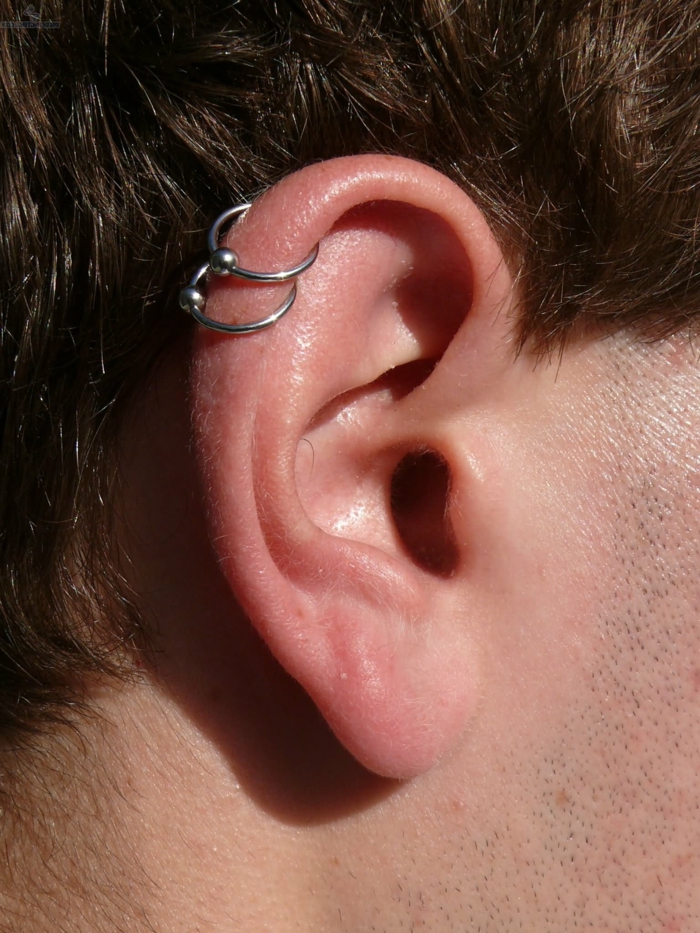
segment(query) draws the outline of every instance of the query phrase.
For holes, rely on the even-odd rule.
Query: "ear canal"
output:
[[[293,312],[271,332],[242,344],[201,336],[195,376],[200,458],[210,502],[211,537],[223,570],[242,607],[281,664],[305,688],[341,742],[367,767],[385,776],[407,778],[429,769],[458,739],[475,710],[479,687],[476,642],[455,582],[463,569],[465,545],[452,530],[454,489],[466,489],[464,463],[455,474],[455,444],[450,422],[466,378],[460,344],[474,310],[475,297],[491,289],[494,303],[503,304],[502,257],[476,207],[454,184],[425,166],[386,157],[358,157],[308,169],[265,196],[235,236],[281,229],[288,216],[304,217],[308,236],[294,248],[259,262],[285,262],[308,251],[308,243],[322,239],[318,261],[306,274]],[[234,316],[235,292],[221,289],[212,300],[222,319]],[[479,324],[476,330],[495,342],[497,332]]]
[[[431,573],[444,577],[451,577],[458,568],[459,554],[450,515],[450,494],[451,478],[449,466],[444,458],[433,450],[422,450],[406,454],[398,465],[391,479],[391,511],[397,532],[407,551],[418,566]]]

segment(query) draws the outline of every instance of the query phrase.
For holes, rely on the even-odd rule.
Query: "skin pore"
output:
[[[511,462],[483,516],[497,528],[474,557],[476,580],[484,581],[483,616],[478,619],[482,685],[478,712],[457,747],[431,771],[405,784],[374,777],[355,764],[330,734],[301,690],[284,674],[231,602],[206,542],[187,442],[186,379],[181,345],[157,370],[133,427],[140,427],[126,460],[125,538],[136,585],[160,631],[160,649],[141,683],[100,690],[95,717],[43,759],[43,808],[24,820],[23,842],[41,837],[39,811],[54,831],[51,851],[19,845],[15,871],[31,870],[38,883],[31,901],[6,898],[6,929],[207,931],[251,929],[275,932],[361,930],[601,931],[694,930],[700,914],[697,873],[700,664],[696,561],[700,508],[698,371],[695,350],[685,337],[646,347],[621,334],[569,347],[561,358],[536,364],[525,352],[514,365],[513,378],[523,385],[523,403],[505,419],[486,406],[464,415],[484,432],[481,464]],[[506,445],[514,456],[491,458]]]

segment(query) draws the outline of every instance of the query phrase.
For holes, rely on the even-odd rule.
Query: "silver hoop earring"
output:
[[[282,304],[266,318],[246,324],[227,324],[213,320],[204,314],[206,298],[200,284],[209,273],[221,276],[231,275],[245,280],[272,284],[295,279],[309,268],[316,260],[319,248],[318,243],[304,260],[293,268],[278,272],[265,272],[250,270],[240,266],[237,254],[231,250],[219,246],[219,235],[226,221],[243,216],[252,205],[248,203],[241,203],[226,210],[215,220],[208,232],[207,243],[210,254],[208,262],[199,268],[186,287],[179,292],[179,303],[181,308],[192,315],[201,325],[217,332],[233,335],[253,333],[264,329],[275,323],[289,311],[295,300],[297,292],[296,281]]]

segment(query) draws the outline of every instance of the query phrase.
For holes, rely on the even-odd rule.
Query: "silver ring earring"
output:
[[[245,280],[272,284],[295,279],[312,265],[317,258],[319,247],[318,243],[304,260],[293,268],[278,272],[260,272],[241,267],[236,252],[219,246],[220,231],[227,221],[243,216],[252,205],[248,203],[241,203],[226,210],[215,220],[208,232],[207,241],[210,254],[208,262],[199,268],[186,287],[179,292],[179,303],[181,308],[192,315],[201,325],[217,332],[234,335],[248,334],[262,330],[277,322],[292,306],[296,297],[297,289],[295,281],[285,300],[276,310],[263,319],[246,324],[227,324],[213,320],[204,314],[207,299],[200,285],[208,274],[212,273],[221,276],[231,275]]]

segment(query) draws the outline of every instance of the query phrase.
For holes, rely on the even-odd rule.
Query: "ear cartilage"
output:
[[[318,242],[304,260],[293,268],[277,272],[263,272],[246,269],[238,265],[238,256],[231,250],[219,247],[220,230],[227,221],[245,215],[252,203],[241,203],[226,210],[214,221],[207,235],[207,243],[210,254],[208,262],[199,268],[186,287],[179,292],[179,303],[181,308],[192,315],[201,325],[218,332],[233,335],[253,333],[264,329],[277,322],[293,306],[297,291],[295,282],[283,303],[267,317],[247,324],[227,324],[213,320],[205,315],[206,298],[199,284],[211,273],[221,276],[230,275],[250,281],[273,283],[289,281],[295,279],[312,265],[317,258],[319,246]]]

